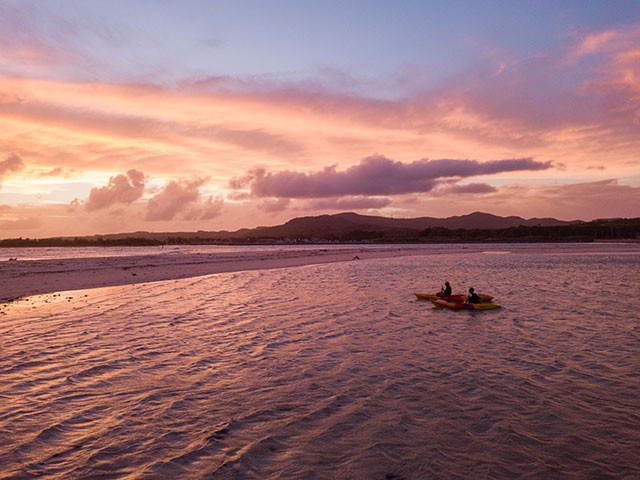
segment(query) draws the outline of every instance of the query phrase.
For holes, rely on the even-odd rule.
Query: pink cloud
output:
[[[278,155],[299,155],[303,150],[303,145],[294,138],[289,138],[285,135],[271,133],[265,128],[250,128],[244,129],[223,127],[221,124],[202,128],[190,128],[181,133],[196,138],[203,138],[209,140],[222,142],[249,150],[260,152],[271,153]]]
[[[217,217],[221,214],[224,203],[223,199],[219,197],[215,198],[215,199],[211,195],[207,198],[195,203],[188,208],[185,213],[183,219],[186,220],[209,220]]]
[[[203,200],[199,189],[207,179],[196,179],[189,181],[172,181],[167,184],[164,189],[149,200],[145,219],[151,221],[167,221],[175,219],[177,217],[184,220],[204,220],[214,218],[220,214],[224,204],[221,198],[213,199],[211,196]]]
[[[577,212],[582,212],[581,218],[600,218],[637,217],[640,207],[640,188],[628,185],[621,185],[615,178],[596,182],[582,183],[570,185],[546,186],[541,186],[534,189],[536,199],[532,200],[540,205],[544,202],[548,211],[557,212],[563,216],[558,218],[569,218]]]
[[[28,66],[50,66],[70,59],[68,51],[55,46],[53,42],[46,38],[46,34],[38,31],[38,11],[31,6],[26,5],[15,7],[11,5],[0,4],[0,61],[7,65],[15,64],[21,67]]]
[[[178,91],[151,86],[137,85],[70,84],[50,81],[24,81],[16,77],[4,77],[0,74],[0,114],[3,118],[33,124],[35,131],[43,126],[58,128],[92,140],[79,146],[89,155],[100,149],[111,149],[116,151],[115,159],[126,165],[131,162],[131,154],[140,153],[142,149],[135,149],[133,145],[161,144],[163,152],[167,146],[190,148],[205,141],[212,147],[219,146],[280,157],[301,156],[305,149],[305,142],[285,131],[275,130],[261,122],[252,119],[252,113],[242,113],[243,120],[234,125],[209,119],[200,121],[189,118],[194,110],[202,112],[210,105],[220,106],[231,100],[241,110],[246,99],[222,94],[203,97],[191,92],[193,97]],[[116,154],[127,149],[108,141],[105,145],[95,144],[95,134],[103,138],[125,139],[131,146],[122,158]],[[184,106],[186,113],[176,109],[167,114],[157,107],[158,103],[165,105],[177,102]],[[264,98],[252,107],[258,114],[273,107],[268,99]],[[153,162],[152,167],[169,170],[174,163],[174,156],[163,162]],[[42,91],[52,91],[53,99],[37,94]],[[113,108],[112,104],[120,105],[120,109]],[[76,163],[82,164],[83,155]],[[142,150],[147,156],[149,151]]]
[[[517,215],[527,218],[538,217],[552,217],[565,220],[590,220],[598,218],[613,218],[617,217],[636,218],[640,209],[640,187],[619,184],[617,180],[611,179],[602,181],[572,184],[542,185],[510,184],[499,187],[494,191],[483,195],[481,201],[473,195],[461,195],[454,191],[440,190],[434,191],[431,199],[423,197],[422,202],[438,201],[438,216],[456,215],[481,210],[504,216]],[[441,201],[450,197],[451,201]]]
[[[430,160],[423,159],[409,163],[394,161],[382,156],[373,156],[363,159],[359,164],[339,172],[335,166],[327,167],[321,172],[309,174],[291,171],[270,173],[263,169],[255,169],[244,177],[232,179],[230,186],[235,189],[249,188],[254,197],[314,198],[353,195],[387,195],[428,192],[445,180],[453,178],[459,179],[481,175],[489,175],[505,172],[546,170],[552,168],[552,162],[539,162],[529,158],[497,160],[485,162],[480,162],[473,160],[454,160],[450,159]]]
[[[121,174],[111,177],[107,186],[99,188],[92,188],[85,206],[87,210],[91,211],[106,208],[116,204],[129,204],[140,198],[144,192],[145,182],[145,177],[143,173],[131,168],[125,175]]]
[[[4,176],[17,172],[23,169],[25,165],[21,158],[15,154],[11,154],[4,160],[0,162],[0,183]]]
[[[572,185],[576,178],[602,179],[604,174],[637,183],[638,129],[640,122],[640,26],[628,24],[615,29],[572,36],[564,46],[518,59],[512,52],[492,50],[479,66],[444,82],[440,89],[424,90],[429,71],[422,65],[412,65],[394,78],[407,95],[400,100],[383,100],[362,95],[357,79],[333,75],[333,82],[264,76],[238,78],[224,77],[163,87],[156,83],[65,82],[46,63],[81,63],[83,47],[75,42],[77,32],[53,29],[59,37],[41,36],[27,16],[9,15],[11,8],[0,5],[0,60],[15,65],[0,74],[0,116],[3,120],[0,151],[17,152],[29,160],[29,175],[58,177],[109,172],[141,171],[166,178],[210,176],[223,182],[231,177],[233,208],[218,198],[203,196],[199,182],[173,181],[147,203],[143,202],[145,187],[124,173],[92,189],[86,203],[76,201],[74,215],[84,215],[100,229],[118,206],[127,212],[125,228],[145,219],[181,222],[219,219],[234,225],[239,221],[229,211],[242,211],[247,222],[256,221],[265,212],[276,215],[289,209],[297,198],[296,208],[349,210],[382,208],[408,200],[401,195],[415,194],[410,216],[425,214],[425,205],[447,199],[453,215],[481,209],[497,213],[518,206],[508,214],[521,214],[537,207],[536,216],[554,215],[569,218],[602,215],[607,201],[616,200],[616,211],[631,212],[624,204],[636,207],[637,189],[610,182]],[[468,183],[475,176],[531,171],[532,186],[492,186],[485,183]],[[19,156],[0,161],[0,180],[8,191],[9,176],[25,168]],[[417,159],[425,152],[442,160],[401,162],[390,159]],[[52,182],[39,182],[29,188],[46,190]],[[552,181],[562,186],[545,188],[540,185]],[[531,158],[554,158],[554,162],[537,162]],[[357,161],[372,152],[385,153]],[[265,165],[263,169],[248,170],[255,165]]]
[[[573,37],[570,42],[551,51],[541,52],[525,57],[517,57],[510,51],[493,51],[478,67],[458,76],[436,91],[418,93],[406,102],[407,110],[402,116],[403,124],[417,130],[445,132],[454,137],[488,146],[499,145],[518,151],[536,152],[549,148],[559,151],[566,151],[567,158],[572,158],[574,166],[579,162],[570,150],[578,150],[595,156],[602,152],[618,151],[619,158],[629,158],[632,144],[638,145],[637,125],[640,120],[637,113],[640,109],[640,79],[637,73],[640,60],[640,25],[629,25],[619,29],[593,33],[584,37]]]
[[[263,201],[258,204],[258,209],[259,209],[268,213],[272,213],[281,212],[287,209],[290,204],[290,199],[286,198],[279,198],[277,199],[267,199]]]
[[[574,147],[593,155],[611,148],[621,148],[626,159],[634,138],[638,107],[637,74],[638,29],[630,28],[604,32],[597,41],[578,38],[554,52],[542,52],[524,59],[514,58],[511,52],[496,52],[488,67],[467,72],[438,90],[412,92],[402,100],[389,101],[342,93],[303,83],[266,82],[262,77],[241,79],[228,77],[181,84],[176,88],[163,88],[156,85],[72,84],[0,77],[0,88],[11,101],[0,102],[0,114],[20,122],[33,122],[34,131],[53,126],[69,132],[87,134],[87,147],[98,138],[113,149],[126,143],[135,153],[136,167],[150,173],[172,174],[172,154],[155,163],[147,159],[161,157],[170,148],[218,157],[221,152],[237,164],[256,164],[257,153],[266,154],[265,164],[273,159],[290,164],[311,158],[358,158],[377,150],[395,158],[411,158],[417,152],[432,151],[434,156],[461,158],[471,151],[476,159],[500,156],[543,155],[542,148],[554,146],[554,159],[558,150],[570,151]],[[191,164],[189,174],[205,175],[199,155],[185,155]],[[78,164],[95,166],[101,160],[77,151]],[[129,168],[132,156],[119,155],[117,164]],[[572,145],[561,133],[571,128]],[[53,95],[38,94],[53,91]],[[579,60],[567,61],[572,56]]]
[[[42,177],[47,177],[51,176],[55,177],[62,176],[64,173],[64,169],[61,167],[56,167],[44,172],[40,173],[41,178]]]
[[[596,98],[602,112],[607,114],[606,119],[610,122],[614,122],[621,128],[627,126],[629,135],[637,135],[636,127],[640,119],[638,112],[640,105],[640,36],[640,24],[626,31],[610,31],[598,36],[584,38],[579,51],[584,58],[596,64],[591,69],[592,75],[583,82],[581,92],[584,98]]]
[[[35,230],[41,227],[43,223],[41,219],[34,217],[19,217],[21,218],[4,219],[0,218],[0,231],[6,232],[16,230],[14,231],[21,231]]]
[[[588,32],[574,35],[575,42],[569,52],[568,58],[578,61],[583,57],[591,55],[612,54],[618,54],[622,51],[627,51],[637,47],[638,34],[640,36],[640,26],[632,24],[617,29],[611,29],[599,31]]]
[[[362,196],[360,197],[336,198],[322,199],[310,201],[307,205],[308,209],[321,211],[328,210],[361,210],[380,209],[389,206],[393,201],[387,197],[372,197]]]

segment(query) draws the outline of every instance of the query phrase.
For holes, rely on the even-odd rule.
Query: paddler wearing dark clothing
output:
[[[474,288],[470,286],[469,291],[469,292],[467,296],[467,303],[477,304],[480,303],[480,298],[476,292],[475,294]]]
[[[446,281],[440,292],[437,293],[438,296],[451,296],[452,294],[452,287],[451,287],[449,282],[447,281]]]

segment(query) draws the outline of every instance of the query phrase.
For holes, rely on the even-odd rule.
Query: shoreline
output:
[[[215,274],[264,269],[283,268],[317,264],[411,255],[426,254],[422,249],[383,248],[374,250],[361,247],[349,247],[342,249],[329,249],[317,248],[305,250],[283,250],[275,252],[254,252],[207,254],[150,255],[94,257],[36,260],[15,260],[0,262],[0,304],[7,304],[30,296],[77,290],[127,285],[187,278]]]
[[[264,269],[287,268],[308,265],[350,261],[365,261],[370,259],[445,254],[481,254],[496,253],[495,248],[499,245],[475,244],[445,244],[406,248],[397,244],[386,247],[371,248],[364,245],[355,245],[336,248],[281,249],[276,251],[256,251],[178,254],[153,254],[130,256],[110,256],[36,260],[14,260],[0,261],[0,304],[7,304],[30,296],[95,288],[119,286],[187,278],[216,274]],[[499,246],[502,253],[530,253],[533,249],[538,253],[554,253],[568,244],[537,244],[523,245],[505,244]],[[572,244],[571,250],[576,253],[593,248],[588,244]],[[638,252],[636,243],[628,251]]]

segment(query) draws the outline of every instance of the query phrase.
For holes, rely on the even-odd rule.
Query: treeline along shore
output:
[[[640,218],[624,219],[605,219],[586,222],[563,222],[551,219],[540,220],[540,224],[519,224],[500,228],[500,220],[504,220],[503,224],[514,223],[513,217],[504,218],[485,214],[473,214],[465,217],[455,217],[458,225],[464,225],[465,220],[471,225],[484,221],[494,227],[488,228],[473,226],[452,228],[438,225],[421,228],[420,219],[408,220],[361,216],[354,213],[296,219],[279,226],[239,230],[235,232],[191,232],[169,233],[137,232],[133,233],[71,237],[57,237],[36,239],[26,238],[13,238],[0,240],[0,247],[130,246],[183,245],[213,244],[228,245],[258,244],[369,243],[459,243],[482,242],[488,243],[513,242],[582,242],[605,241],[640,241]],[[486,219],[477,216],[485,215]]]

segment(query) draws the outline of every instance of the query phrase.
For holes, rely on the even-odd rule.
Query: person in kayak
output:
[[[451,296],[452,294],[452,287],[451,287],[449,282],[447,281],[445,281],[445,283],[440,292],[439,292],[435,295],[442,296]]]
[[[473,287],[469,287],[469,292],[467,296],[467,303],[473,304],[477,304],[480,303],[480,299],[479,295],[475,292]]]

